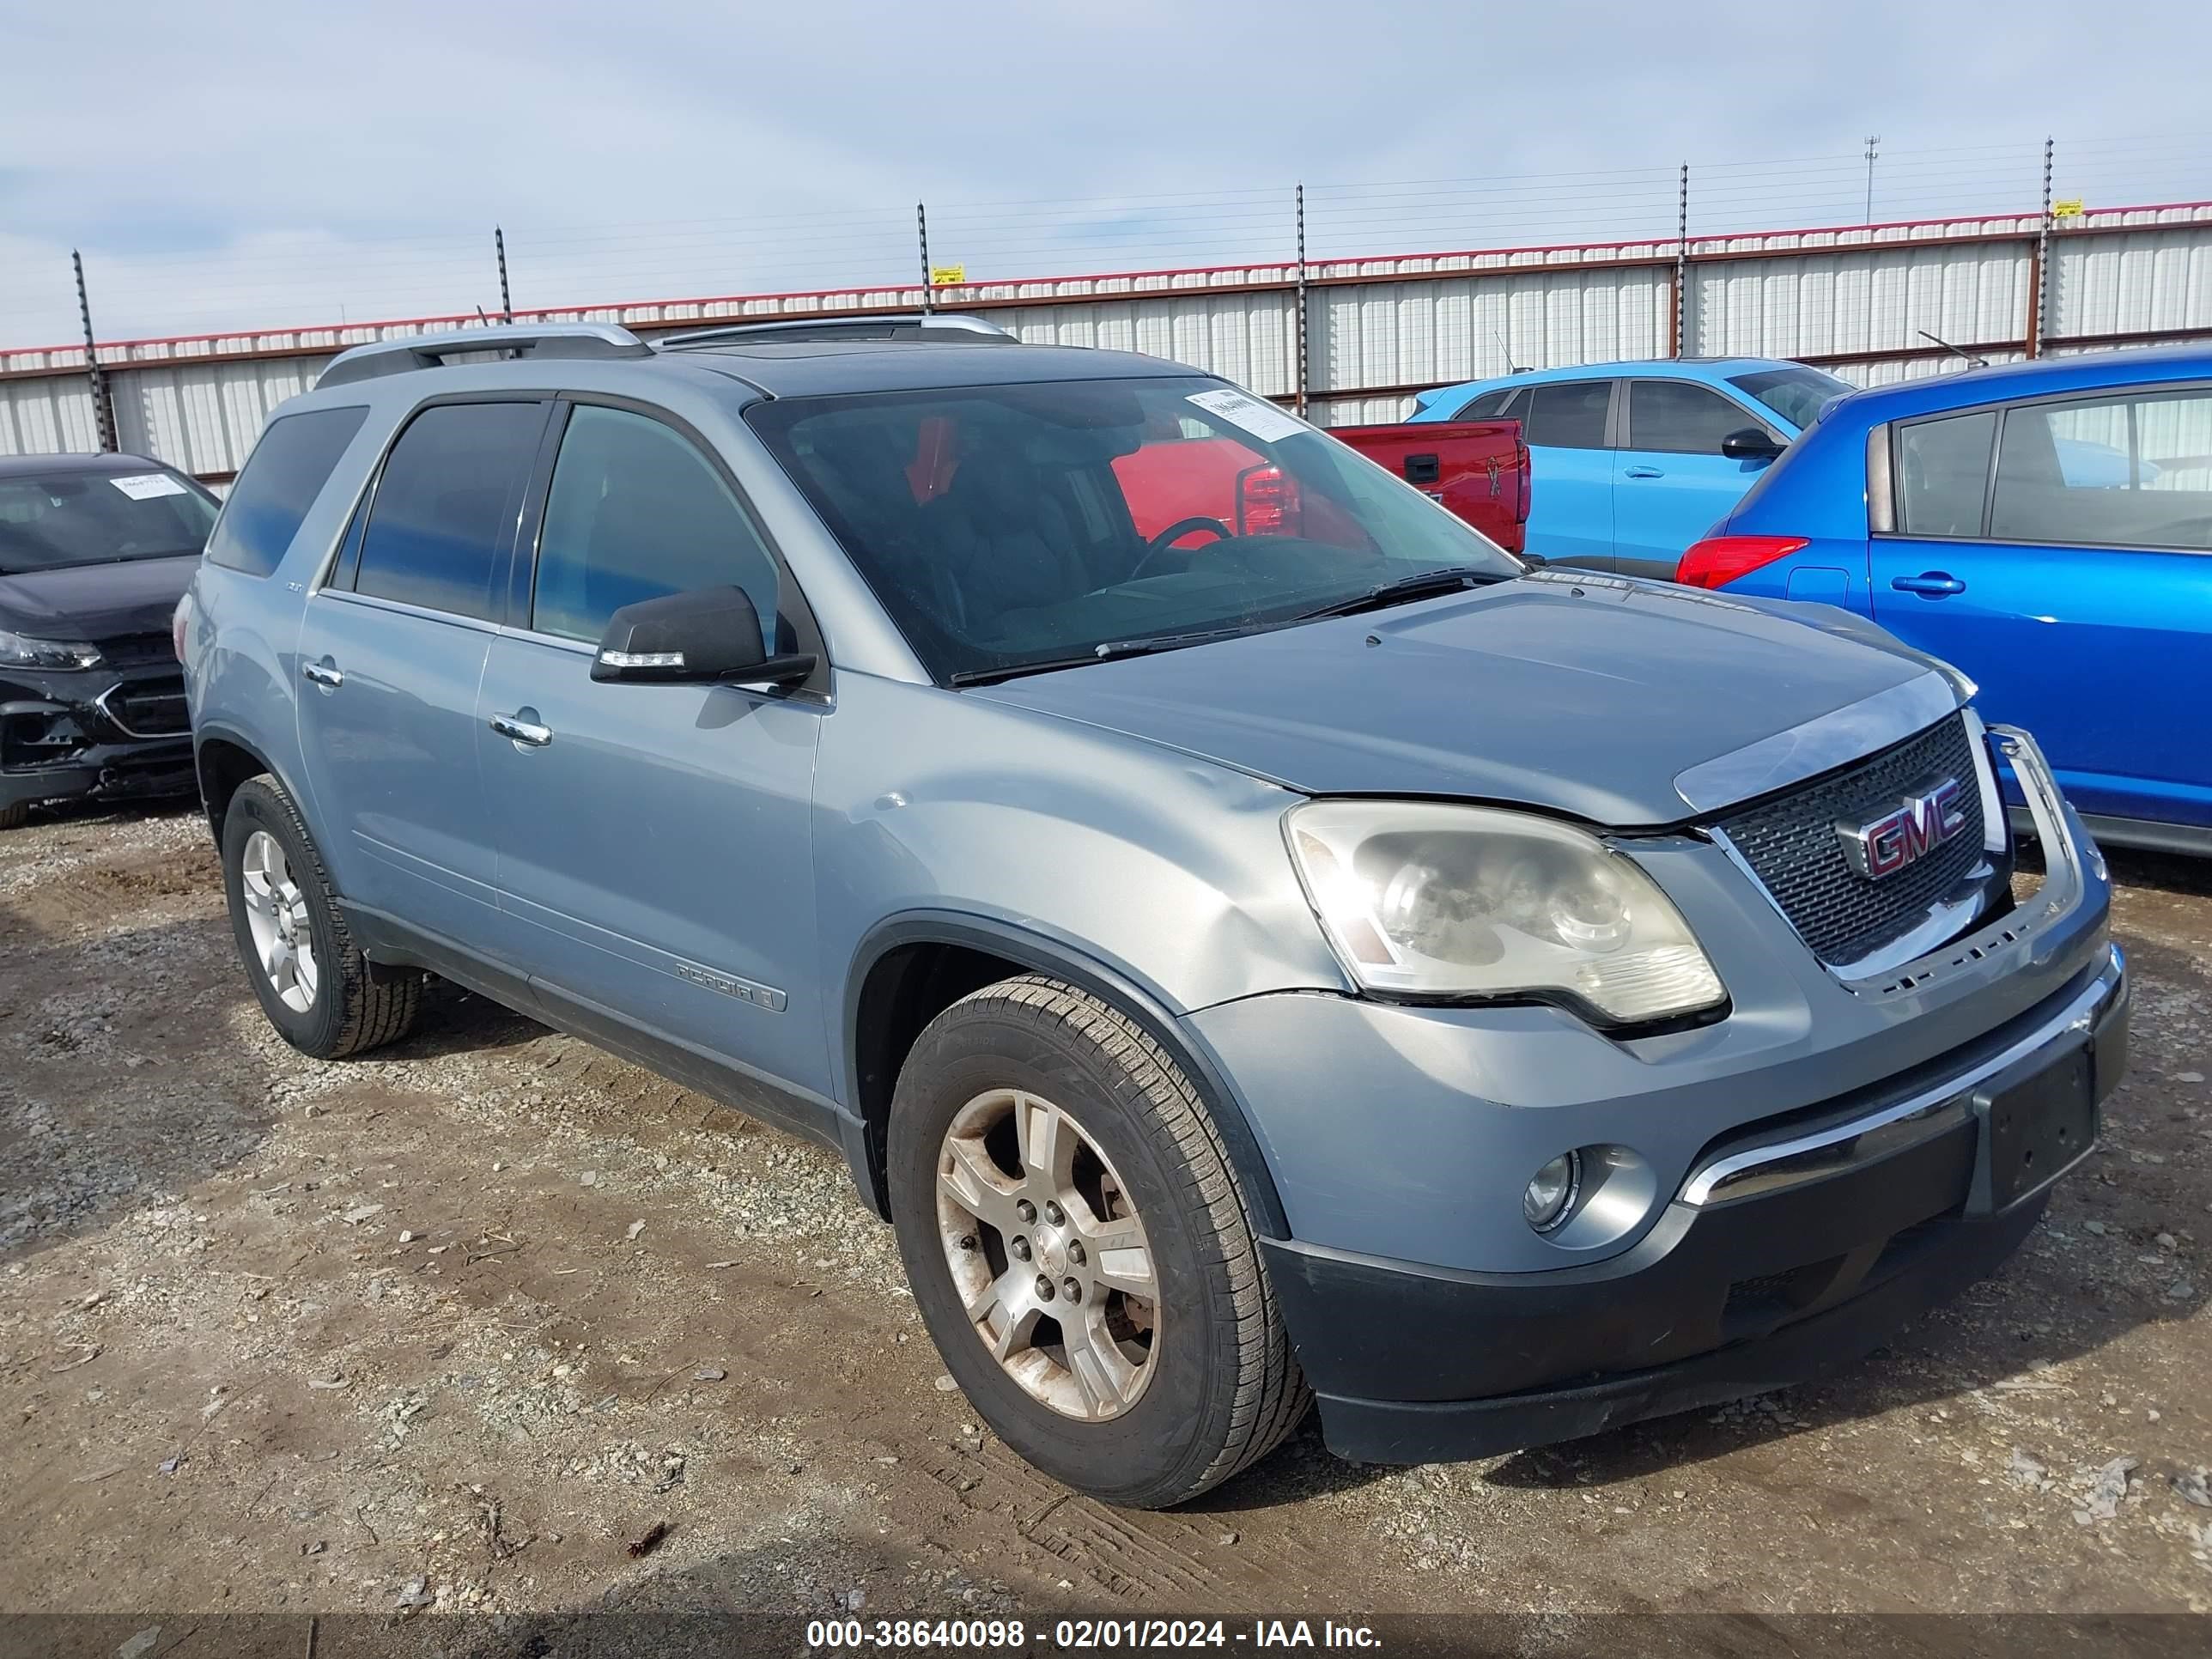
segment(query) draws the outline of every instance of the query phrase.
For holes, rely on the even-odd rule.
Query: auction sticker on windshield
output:
[[[1307,430],[1304,423],[1275,407],[1233,389],[1224,389],[1188,395],[1187,401],[1222,420],[1227,421],[1263,441],[1276,442]]]
[[[115,488],[133,500],[142,500],[187,494],[185,487],[175,478],[165,474],[118,476],[108,480]]]

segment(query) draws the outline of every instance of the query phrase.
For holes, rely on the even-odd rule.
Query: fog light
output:
[[[1542,1234],[1559,1226],[1571,1211],[1581,1184],[1581,1158],[1579,1152],[1570,1152],[1548,1161],[1531,1179],[1524,1194],[1524,1214],[1531,1228]]]

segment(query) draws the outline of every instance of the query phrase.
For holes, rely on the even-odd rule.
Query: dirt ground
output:
[[[407,1042],[364,1060],[320,1065],[285,1048],[259,1017],[234,957],[204,823],[184,809],[46,815],[0,840],[0,1612],[532,1612],[614,1607],[957,1616],[1043,1608],[1115,1611],[2212,1611],[2212,866],[2121,856],[2118,927],[2136,972],[2134,1072],[2108,1108],[2107,1140],[2013,1264],[1838,1382],[1486,1462],[1405,1470],[1349,1468],[1325,1455],[1312,1424],[1269,1462],[1183,1513],[1122,1514],[1056,1489],[997,1444],[941,1376],[885,1229],[862,1212],[839,1162],[533,1023],[449,992]]]

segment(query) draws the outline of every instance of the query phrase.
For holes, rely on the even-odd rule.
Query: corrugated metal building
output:
[[[1936,338],[1996,362],[2033,354],[2212,338],[2212,202],[2100,210],[2047,226],[2038,214],[1602,245],[1502,249],[970,283],[927,295],[915,286],[686,300],[517,313],[518,321],[617,321],[647,335],[722,320],[848,315],[936,306],[987,313],[1026,340],[1132,349],[1194,363],[1334,424],[1399,419],[1416,390],[1523,368],[1680,355],[1754,355],[1814,361],[1861,384],[1944,371],[1961,360]],[[118,444],[218,481],[235,472],[272,409],[308,386],[335,352],[358,343],[477,323],[474,315],[104,343],[100,348]],[[0,454],[97,448],[98,428],[82,346],[0,351]]]

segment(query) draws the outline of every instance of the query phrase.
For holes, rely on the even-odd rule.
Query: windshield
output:
[[[1496,580],[1522,574],[1517,562],[1435,503],[1320,431],[1216,380],[1179,378],[1085,380],[771,401],[753,406],[747,416],[830,527],[931,671],[941,682],[1279,625],[1424,572],[1462,568]]]
[[[1802,365],[1731,377],[1730,383],[1770,409],[1800,431],[1813,425],[1823,405],[1831,399],[1856,390],[1849,383],[1820,369]]]
[[[130,473],[59,471],[52,473],[0,477],[0,575],[128,560],[199,554],[216,515],[216,504],[196,487],[166,470]]]

